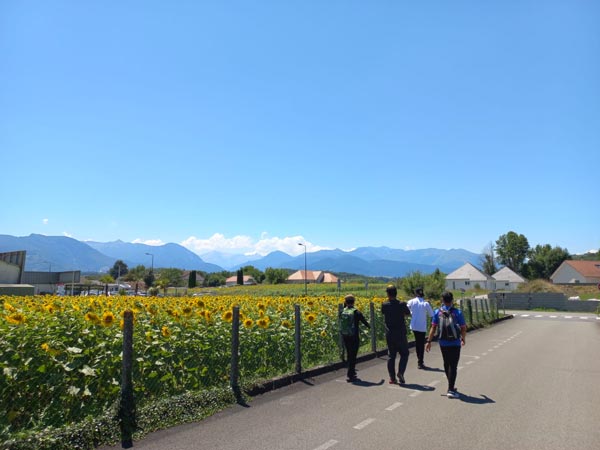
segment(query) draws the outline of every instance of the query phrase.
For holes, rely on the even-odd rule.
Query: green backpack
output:
[[[344,308],[340,315],[340,331],[343,336],[352,336],[356,334],[356,322],[355,318],[356,308]]]

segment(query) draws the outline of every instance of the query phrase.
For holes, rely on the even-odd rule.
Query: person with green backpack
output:
[[[347,382],[352,382],[359,381],[355,368],[357,355],[360,343],[359,340],[359,322],[362,322],[366,327],[370,328],[369,324],[362,313],[354,307],[355,299],[354,295],[347,295],[344,300],[344,307],[340,314],[339,320],[340,322],[340,332],[342,336],[345,349],[346,349],[348,367],[347,370]]]

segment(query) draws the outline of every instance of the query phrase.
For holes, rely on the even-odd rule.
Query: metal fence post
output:
[[[374,354],[377,350],[376,332],[375,327],[375,310],[374,303],[370,301],[370,322],[369,320],[370,326],[371,348],[371,349]]]
[[[344,304],[339,304],[338,307],[338,343],[340,350],[340,359],[343,363],[344,362],[346,361],[345,354],[345,346],[343,341],[343,337],[341,333],[341,314],[344,308]]]
[[[231,360],[230,383],[231,387],[236,393],[239,387],[239,322],[240,306],[233,306],[232,329],[231,352]]]
[[[301,322],[300,307],[299,303],[294,305],[295,315],[295,365],[296,373],[300,374],[302,370],[301,361]]]
[[[127,309],[124,313],[123,344],[122,375],[121,380],[121,390],[118,416],[120,420],[121,438],[122,448],[131,448],[133,444],[132,436],[137,427],[135,402],[133,392],[133,383],[132,379],[133,363],[133,312]]]
[[[469,321],[471,326],[473,326],[473,312],[471,299],[467,299],[467,306],[469,314]]]
[[[477,299],[474,299],[475,313],[476,318],[475,321],[478,325],[480,323],[479,316],[479,310],[477,302]]]

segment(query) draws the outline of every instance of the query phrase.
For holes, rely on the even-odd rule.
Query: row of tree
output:
[[[528,240],[523,234],[519,234],[513,231],[502,235],[495,241],[495,245],[491,242],[484,250],[482,256],[482,269],[485,274],[492,275],[498,271],[497,263],[507,267],[528,279],[549,279],[552,274],[560,265],[564,261],[572,258],[567,249],[557,246],[553,247],[549,244],[530,247]]]

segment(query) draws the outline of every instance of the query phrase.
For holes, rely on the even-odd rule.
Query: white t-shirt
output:
[[[410,326],[411,330],[415,331],[426,332],[427,330],[427,316],[432,317],[433,315],[433,310],[431,306],[424,298],[417,297],[408,301],[407,305],[411,312],[411,319]]]

